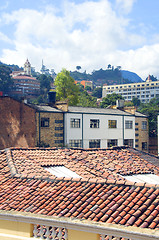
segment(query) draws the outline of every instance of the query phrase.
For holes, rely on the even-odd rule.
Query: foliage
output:
[[[2,64],[0,66],[0,91],[2,91],[4,93],[9,93],[10,89],[13,85],[13,81],[10,75],[11,73],[11,72],[10,68]]]
[[[79,70],[81,69],[81,66],[76,66],[76,69]]]
[[[138,105],[139,107],[141,103],[140,99],[136,98],[138,97],[133,97],[132,101],[133,105],[137,107]]]
[[[78,100],[79,94],[79,87],[75,84],[75,80],[71,77],[69,71],[65,70],[67,69],[61,69],[63,70],[59,73],[57,75],[54,83],[56,87],[56,95],[58,100],[68,100],[68,104],[71,105],[77,105],[79,98]]]
[[[110,94],[103,98],[102,102],[100,104],[101,109],[102,108],[106,108],[110,105],[116,105],[116,100],[121,99],[122,99],[124,98],[120,95],[115,93],[111,93],[113,94]]]
[[[86,71],[82,73],[78,71],[75,71],[71,72],[70,70],[70,76],[74,78],[74,79],[78,81],[87,80],[91,80],[92,78],[92,76],[91,75],[86,73]]]
[[[96,97],[97,98],[101,98],[102,96],[102,88],[100,87],[96,88],[93,90],[92,96]]]
[[[91,96],[91,95],[88,94],[86,90],[81,90],[79,96],[79,101],[78,106],[87,107],[97,107],[97,105],[96,98]]]

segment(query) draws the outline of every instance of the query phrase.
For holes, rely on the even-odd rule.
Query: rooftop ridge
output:
[[[46,183],[63,182],[75,182],[82,183],[99,184],[103,185],[107,184],[110,185],[127,186],[131,186],[144,188],[148,188],[159,189],[159,184],[150,184],[145,182],[143,183],[133,182],[126,180],[117,180],[103,179],[85,178],[77,178],[59,177],[53,176],[52,178],[48,177],[42,177],[36,176],[32,177],[28,177],[27,174],[25,175],[15,173],[15,174],[12,175],[12,177],[23,179],[33,180],[37,180],[41,181],[41,185],[43,181]]]
[[[6,159],[8,163],[8,167],[10,168],[11,174],[13,177],[17,172],[12,160],[11,151],[8,147],[6,150],[5,148],[6,158]]]

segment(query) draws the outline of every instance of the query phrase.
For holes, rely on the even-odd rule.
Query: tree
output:
[[[88,94],[86,90],[82,90],[82,88],[79,95],[79,101],[78,106],[87,107],[97,107],[97,102],[95,97],[93,97],[89,94]]]
[[[141,102],[140,99],[136,98],[138,97],[133,97],[132,101],[134,106],[140,106]]]
[[[99,98],[103,97],[102,96],[102,87],[98,87],[94,89],[92,95],[93,96]]]
[[[76,66],[76,69],[79,70],[81,69],[81,66]]]
[[[56,87],[56,95],[58,100],[68,100],[68,104],[71,105],[77,105],[79,98],[78,100],[79,88],[75,83],[75,80],[71,77],[69,71],[65,70],[67,69],[61,69],[63,70],[59,73],[57,75],[54,83]]]
[[[109,106],[110,105],[116,105],[116,100],[121,99],[122,99],[124,98],[120,95],[115,93],[111,93],[113,94],[110,94],[103,98],[102,102],[100,103],[100,107],[103,108],[105,108]]]
[[[0,91],[2,91],[4,93],[9,93],[10,90],[13,85],[13,81],[10,75],[11,73],[11,72],[10,68],[2,64],[1,66],[0,64]]]

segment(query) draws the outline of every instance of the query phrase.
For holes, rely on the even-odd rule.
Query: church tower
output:
[[[24,65],[24,71],[26,75],[31,75],[31,65],[29,61],[27,60],[29,59],[27,59]]]

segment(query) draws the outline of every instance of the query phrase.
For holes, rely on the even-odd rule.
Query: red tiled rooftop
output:
[[[128,149],[102,150],[90,150],[86,151],[82,150],[64,149],[17,149],[13,148],[2,151],[0,155],[0,210],[27,212],[51,216],[78,218],[101,222],[114,223],[129,226],[135,226],[145,228],[159,229],[159,185],[137,184],[126,181],[120,176],[118,180],[117,174],[127,174],[139,172],[149,172],[158,174],[159,169],[139,156],[134,150]],[[43,169],[43,166],[58,165],[64,165],[68,168],[78,173],[82,178],[74,179],[56,178]]]

